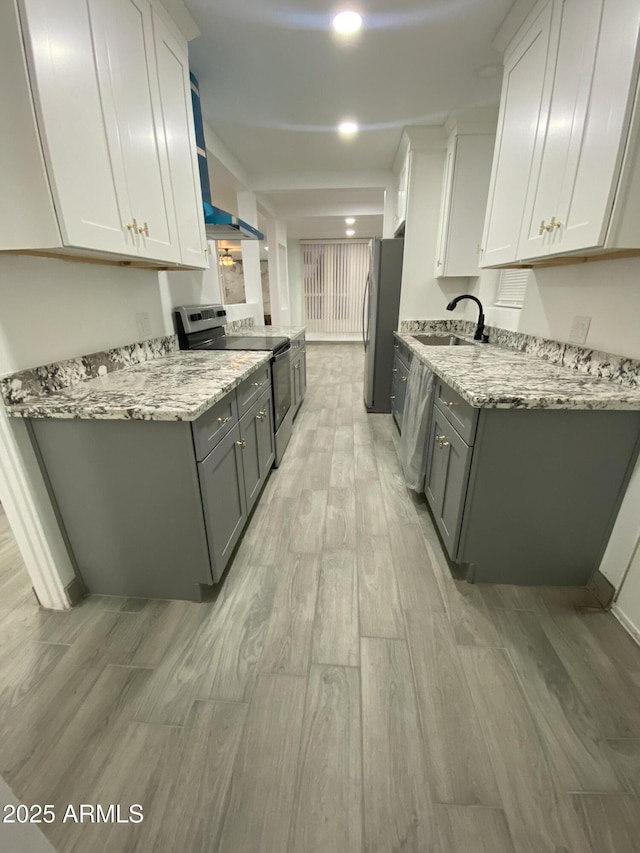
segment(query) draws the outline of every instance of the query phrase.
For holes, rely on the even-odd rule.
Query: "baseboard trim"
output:
[[[86,588],[80,579],[77,577],[64,587],[64,592],[71,607],[75,606],[81,602],[86,595]]]
[[[611,612],[635,642],[640,646],[640,630],[620,609],[615,603],[611,609]]]
[[[597,569],[590,583],[590,588],[601,606],[606,610],[610,608],[615,595],[616,589],[604,575]]]

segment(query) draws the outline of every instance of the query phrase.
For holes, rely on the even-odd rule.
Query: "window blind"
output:
[[[362,324],[362,306],[370,255],[367,241],[332,242],[301,242],[303,257],[303,277],[306,324],[309,331],[326,332],[359,332]]]
[[[505,269],[500,272],[499,280],[494,304],[497,306],[519,308],[523,306],[530,270],[526,269]]]

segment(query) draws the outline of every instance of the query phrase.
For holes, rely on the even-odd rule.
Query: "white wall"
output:
[[[304,289],[303,288],[303,261],[300,240],[294,239],[287,240],[288,258],[289,289],[290,297],[290,317],[292,325],[305,325]]]
[[[435,279],[434,274],[436,260],[438,227],[442,189],[445,152],[444,147],[433,150],[413,150],[412,155],[405,237],[401,298],[399,320],[428,318],[435,319],[452,317],[446,310],[447,303],[456,295],[467,292],[469,284],[467,278]]]

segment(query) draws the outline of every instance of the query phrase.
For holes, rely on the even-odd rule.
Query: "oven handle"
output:
[[[275,363],[281,360],[290,356],[290,343],[286,348],[282,350],[276,355],[275,354],[273,359]]]

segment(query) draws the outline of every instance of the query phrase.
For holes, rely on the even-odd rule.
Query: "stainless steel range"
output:
[[[292,394],[290,368],[290,339],[286,337],[261,337],[225,334],[226,312],[223,305],[190,305],[177,307],[174,313],[175,325],[181,350],[228,350],[271,351],[271,356],[275,435],[275,466],[279,465],[291,435],[292,421],[291,412]]]

